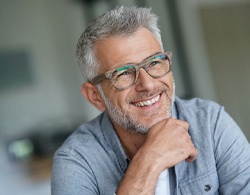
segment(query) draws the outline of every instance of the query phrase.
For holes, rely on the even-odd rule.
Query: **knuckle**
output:
[[[185,121],[182,121],[182,125],[184,129],[188,130],[189,126],[189,123]]]

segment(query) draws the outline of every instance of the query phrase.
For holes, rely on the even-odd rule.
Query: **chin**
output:
[[[130,132],[134,133],[143,134],[143,135],[147,134],[150,129],[155,125],[161,121],[168,118],[168,115],[163,116],[165,117],[159,117],[159,116],[152,119],[152,117],[145,121],[142,121],[138,120],[137,122],[133,121],[134,122],[127,123],[125,128],[129,130]]]

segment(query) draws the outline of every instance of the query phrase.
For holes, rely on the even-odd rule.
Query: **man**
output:
[[[173,76],[171,70],[171,52],[164,52],[159,31],[157,27],[157,18],[148,8],[133,8],[117,7],[96,19],[85,31],[80,38],[77,47],[77,57],[83,75],[86,81],[82,86],[82,94],[87,100],[103,113],[90,122],[79,127],[66,141],[54,156],[52,179],[52,194],[84,194],[88,195],[101,194],[186,194],[250,194],[250,145],[239,128],[222,107],[212,102],[196,99],[185,101],[175,97],[175,88]]]

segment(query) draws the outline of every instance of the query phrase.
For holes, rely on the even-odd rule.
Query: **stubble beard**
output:
[[[172,112],[175,96],[175,84],[173,80],[173,91],[172,91],[168,88],[165,86],[160,87],[148,93],[144,93],[139,96],[147,97],[151,97],[154,94],[161,92],[163,93],[161,95],[165,94],[167,99],[165,104],[161,107],[166,107],[166,114],[163,118],[159,118],[154,121],[154,123],[150,124],[145,124],[141,122],[140,117],[130,113],[129,110],[124,107],[120,108],[121,107],[117,107],[110,102],[110,101],[105,95],[103,91],[99,85],[98,88],[106,106],[108,114],[112,120],[122,127],[123,128],[128,130],[133,133],[142,134],[147,134],[150,128],[162,120],[169,118],[172,114]],[[127,101],[125,102],[129,102],[131,101]]]

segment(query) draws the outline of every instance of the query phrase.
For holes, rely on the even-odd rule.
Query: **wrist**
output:
[[[123,178],[117,191],[117,194],[142,194],[140,195],[147,194],[154,194],[158,178],[163,169],[164,168],[160,167],[156,160],[155,156],[153,154],[145,153],[142,151],[138,151],[132,160]]]

